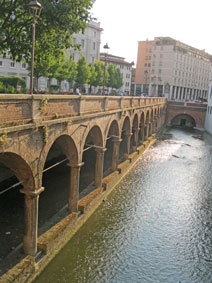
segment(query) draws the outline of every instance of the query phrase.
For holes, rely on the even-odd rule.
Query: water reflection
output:
[[[198,133],[192,132],[185,132],[174,129],[145,154],[104,203],[66,246],[35,282],[72,282],[76,283],[87,282],[173,282],[212,282],[212,219],[211,215],[212,201],[212,182],[211,177],[212,161],[211,157],[212,149],[212,138],[205,133],[201,138],[192,137]]]

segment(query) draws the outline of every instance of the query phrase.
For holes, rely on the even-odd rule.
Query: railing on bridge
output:
[[[7,126],[25,124],[32,122],[32,120],[36,121],[43,120],[50,120],[59,118],[72,117],[82,115],[93,114],[108,111],[120,111],[123,109],[140,107],[144,107],[150,105],[157,104],[164,102],[165,98],[155,97],[150,98],[148,97],[127,97],[99,96],[80,96],[72,95],[74,96],[66,95],[22,95],[0,94],[0,127],[7,125]]]
[[[203,102],[187,101],[182,101],[176,100],[178,101],[168,100],[167,102],[169,106],[175,106],[186,107],[201,108],[207,108],[207,103]]]

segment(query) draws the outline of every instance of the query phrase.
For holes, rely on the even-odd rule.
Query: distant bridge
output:
[[[180,102],[168,101],[167,103],[166,120],[166,124],[170,126],[172,125],[179,126],[186,126],[191,127],[204,128],[205,119],[207,108],[207,104],[200,103],[186,102]]]

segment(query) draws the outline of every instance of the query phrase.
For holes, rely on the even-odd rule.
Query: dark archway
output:
[[[158,121],[157,114],[158,110],[156,107],[154,110],[154,126],[153,131],[156,132],[157,132],[158,125]]]
[[[130,145],[130,152],[131,154],[134,150],[135,151],[136,148],[138,143],[138,116],[136,113],[133,120],[132,131],[132,133]]]
[[[150,118],[150,114],[149,109],[146,113],[145,128],[144,132],[145,140],[148,138],[149,134],[149,128]]]
[[[127,151],[129,151],[128,146],[128,139],[130,135],[130,120],[128,116],[127,116],[124,121],[122,128],[121,134],[121,138],[122,140],[120,144],[119,155],[119,162],[123,161],[125,158],[126,154],[130,153]]]
[[[99,150],[103,150],[103,138],[102,133],[99,127],[97,126],[92,127],[87,135],[83,149],[82,161],[84,164],[81,169],[80,174],[80,198],[87,194],[95,188],[95,179],[96,169],[97,151]]]
[[[187,114],[180,114],[176,116],[171,120],[171,125],[173,126],[188,127],[192,128],[196,126],[196,124],[195,119],[191,116]]]
[[[39,234],[43,233],[57,222],[61,220],[68,212],[68,202],[70,190],[70,175],[71,169],[69,163],[78,163],[78,156],[76,147],[74,142],[70,136],[66,135],[62,135],[55,140],[48,152],[43,169],[42,184],[45,188],[44,192],[40,195],[39,202],[39,218],[38,220]]]
[[[13,260],[13,264],[17,263],[23,255],[22,246],[24,234],[25,227],[24,222],[24,194],[20,193],[20,189],[24,188],[30,190],[35,190],[34,181],[32,172],[29,166],[23,158],[16,154],[10,152],[0,153],[0,224],[0,241],[1,245],[0,252],[0,274],[8,269],[12,267],[12,265],[9,265],[11,260],[10,259],[11,255],[15,252],[15,259],[17,262]]]
[[[105,175],[109,174],[112,170],[112,161],[113,153],[114,139],[117,139],[119,136],[119,128],[118,123],[115,119],[111,124],[109,129],[107,137],[106,146],[107,149],[104,156],[104,170],[103,168],[104,175]]]
[[[144,140],[145,138],[145,121],[144,112],[142,112],[141,115],[140,119],[140,123],[139,127],[140,127],[138,139],[140,145]]]

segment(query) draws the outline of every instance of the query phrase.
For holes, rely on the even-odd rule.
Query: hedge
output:
[[[18,82],[21,86],[21,88],[26,88],[26,83],[24,79],[20,77],[0,77],[0,83],[2,82],[5,87],[7,88],[12,86],[13,87],[16,89],[17,87]]]

